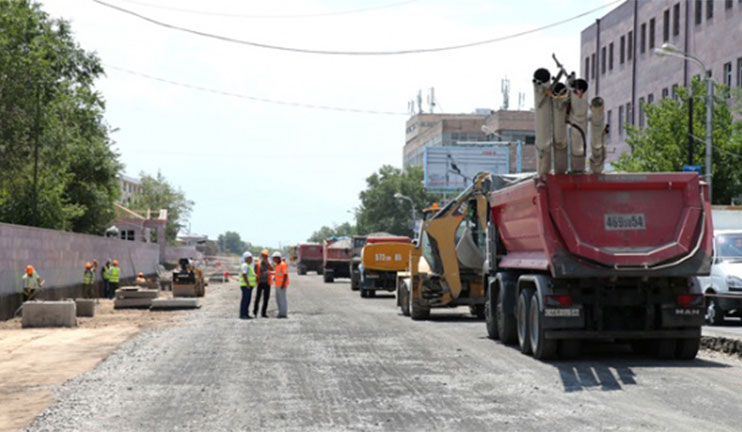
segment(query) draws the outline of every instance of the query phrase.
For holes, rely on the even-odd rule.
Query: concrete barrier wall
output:
[[[131,279],[139,272],[154,274],[157,270],[160,252],[158,244],[128,241],[97,236],[0,223],[0,303],[10,302],[14,305],[19,301],[22,277],[26,266],[32,264],[45,284],[39,298],[58,297],[53,291],[74,294],[75,289],[70,289],[81,285],[85,261],[97,259],[101,267],[108,258],[118,260],[122,279]],[[100,271],[95,277],[100,281]]]

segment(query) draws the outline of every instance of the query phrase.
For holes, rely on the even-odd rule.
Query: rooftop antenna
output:
[[[429,111],[430,113],[434,113],[436,104],[435,95],[435,91],[434,87],[429,88],[429,92],[427,100],[429,107]]]
[[[510,82],[509,80],[506,76],[505,78],[501,80],[501,90],[503,99],[502,108],[504,110],[508,110],[509,106],[509,102]]]
[[[415,101],[413,100],[409,100],[408,103],[408,113],[411,115],[409,116],[414,116],[415,114]]]
[[[417,95],[417,99],[418,113],[421,114],[423,113],[422,104],[422,92],[423,91],[419,90]]]
[[[519,92],[518,95],[518,110],[523,110],[523,109],[525,106],[525,96],[526,98],[525,92]]]

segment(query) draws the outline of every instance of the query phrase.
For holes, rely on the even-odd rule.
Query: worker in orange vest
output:
[[[255,266],[258,282],[256,296],[253,310],[253,314],[256,318],[258,315],[258,310],[261,299],[263,300],[262,304],[261,317],[267,318],[267,308],[269,300],[271,279],[270,275],[273,269],[269,261],[269,251],[265,249],[261,251],[260,259]]]
[[[287,290],[289,283],[288,267],[287,263],[282,261],[281,253],[276,251],[273,255],[274,267],[273,280],[276,292],[276,301],[278,309],[278,318],[287,318]]]

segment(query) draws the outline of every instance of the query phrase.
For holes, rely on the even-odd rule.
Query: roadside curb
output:
[[[719,336],[701,336],[701,348],[712,351],[721,352],[729,355],[733,355],[739,358],[742,358],[742,340]]]

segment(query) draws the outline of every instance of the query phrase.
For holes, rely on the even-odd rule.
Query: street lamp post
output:
[[[655,49],[654,52],[659,56],[670,56],[690,60],[696,63],[702,68],[706,82],[706,150],[705,173],[705,179],[709,187],[709,201],[711,201],[712,190],[711,186],[712,182],[712,123],[713,101],[713,85],[712,80],[705,65],[701,60],[694,56],[686,53],[673,45],[668,43],[663,43],[661,47]]]
[[[411,220],[412,220],[411,224],[414,226],[416,218],[416,214],[417,214],[415,205],[413,200],[409,197],[398,192],[394,194],[394,198],[398,200],[404,200],[409,201],[409,202],[411,206]]]

